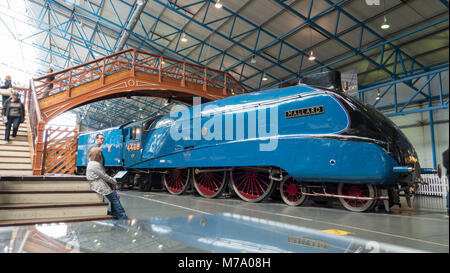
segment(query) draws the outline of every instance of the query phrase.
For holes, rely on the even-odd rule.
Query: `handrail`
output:
[[[105,57],[99,58],[86,63],[85,63],[75,66],[58,71],[50,74],[46,74],[46,75],[32,80],[37,81],[45,79],[50,76],[55,76],[63,73],[68,72],[71,70],[77,69],[94,63],[102,60],[106,58],[112,58],[112,57],[120,55],[129,51],[133,51],[133,49],[130,49],[126,50],[109,55]]]
[[[198,83],[208,86],[220,87],[224,89],[224,94],[233,95],[236,93],[246,93],[247,91],[230,73],[211,68],[206,67],[196,64],[184,62],[170,57],[165,57],[150,53],[134,49],[128,49],[114,54],[93,60],[89,62],[33,79],[34,82],[40,82],[35,86],[36,96],[50,95],[66,91],[72,88],[101,78],[104,79],[105,76],[119,71],[128,70],[134,73],[152,71],[152,73],[171,78],[178,76],[182,77],[183,81],[187,79],[200,80]],[[161,67],[164,62],[170,65],[167,67]],[[178,72],[170,71],[170,69],[180,70]],[[51,81],[46,80],[51,77],[55,78]]]
[[[30,101],[30,105],[32,101],[36,114],[38,124],[42,119],[41,113],[37,97],[35,87],[34,82],[35,81],[31,80],[29,92],[30,92],[29,97]]]
[[[26,103],[28,112],[29,120],[29,125],[31,129],[32,139],[33,162],[32,160],[33,167],[33,175],[42,175],[42,160],[43,144],[44,130],[45,122],[43,121],[37,97],[34,82],[33,80],[30,80],[30,85],[29,92],[27,97],[28,101]]]

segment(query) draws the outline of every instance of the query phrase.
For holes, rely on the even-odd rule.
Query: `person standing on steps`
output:
[[[55,78],[55,76],[53,75],[51,75],[46,78],[47,86],[44,92],[39,98],[40,99],[42,99],[48,97],[53,88],[53,82]],[[47,71],[47,74],[51,74],[53,73],[53,69],[51,68],[50,67]]]
[[[20,100],[18,91],[14,91],[11,97],[6,101],[2,110],[2,116],[7,118],[7,121],[5,125],[5,138],[3,144],[7,144],[9,142],[10,138],[11,125],[13,126],[13,130],[11,138],[14,139],[17,135],[20,124],[24,122],[25,114],[24,106]]]

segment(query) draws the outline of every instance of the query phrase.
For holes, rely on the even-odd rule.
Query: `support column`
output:
[[[434,123],[433,110],[430,110],[429,112],[430,130],[431,142],[432,148],[433,164],[433,168],[436,169],[437,168],[436,151],[435,138]],[[431,80],[428,84],[428,93],[429,97],[428,101],[428,105],[431,109],[432,105],[432,101],[431,84]],[[427,80],[429,80],[431,76],[427,76]]]

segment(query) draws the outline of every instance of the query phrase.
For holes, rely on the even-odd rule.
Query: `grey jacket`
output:
[[[11,97],[5,101],[3,105],[2,114],[3,116],[7,116],[8,117],[10,110],[10,106],[12,102]],[[20,100],[16,103],[20,104],[19,108],[20,118],[20,123],[23,123],[24,121],[25,116],[25,112],[23,103]]]
[[[91,190],[92,190],[102,195],[107,195],[112,193],[112,189],[107,185],[107,182],[115,185],[117,183],[116,179],[111,177],[107,175],[104,168],[102,164],[96,161],[90,161],[88,164],[86,171],[86,177],[90,182],[91,186]]]

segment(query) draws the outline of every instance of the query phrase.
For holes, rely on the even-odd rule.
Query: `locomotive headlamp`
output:
[[[418,162],[417,158],[411,155],[410,155],[408,159],[409,163],[417,163]]]

